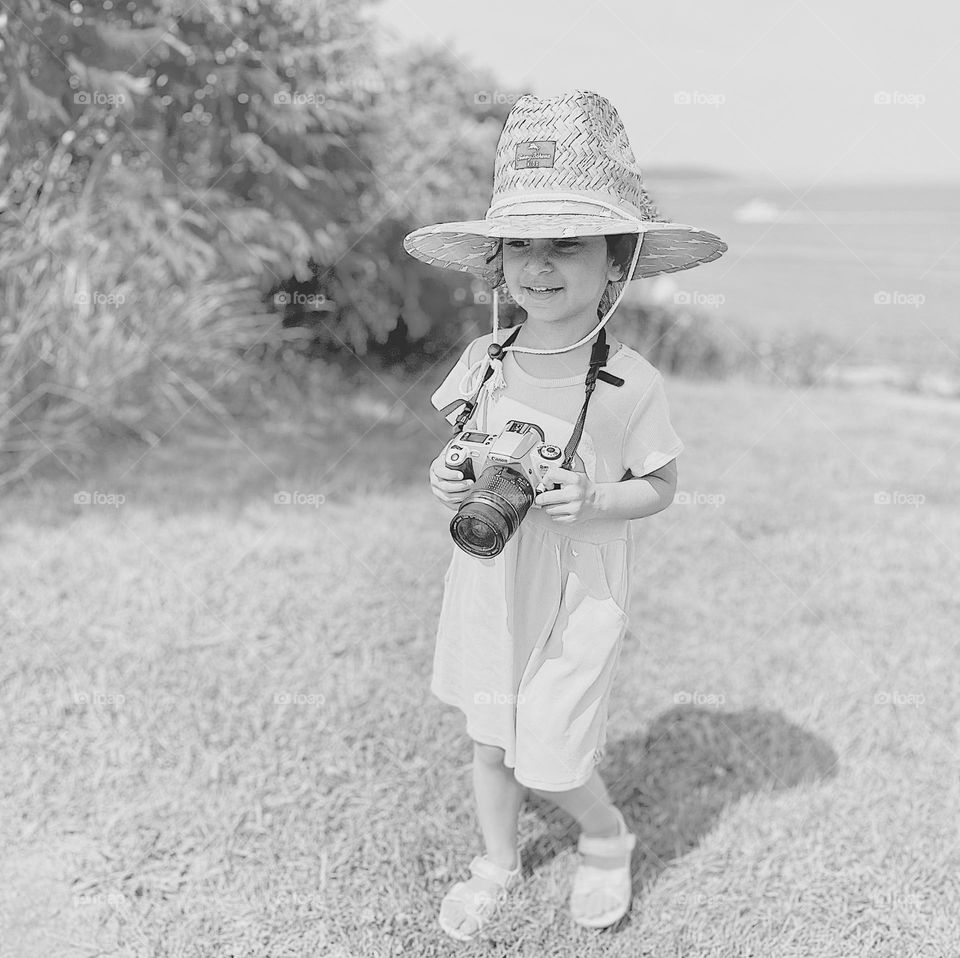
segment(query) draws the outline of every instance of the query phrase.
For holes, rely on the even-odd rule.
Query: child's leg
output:
[[[473,778],[476,806],[488,858],[501,867],[512,869],[518,864],[517,836],[519,811],[527,789],[517,782],[512,769],[503,765],[504,749],[474,742]]]
[[[580,825],[582,834],[595,838],[606,838],[621,834],[621,820],[598,773],[595,769],[590,779],[585,785],[566,791],[554,792],[532,789],[536,794],[552,802],[576,819]],[[612,908],[616,909],[624,891],[618,887],[609,888],[605,886],[577,890],[576,880],[571,898],[571,912],[580,924],[595,920],[602,921]],[[582,865],[607,870],[629,868],[633,839],[620,853],[609,855],[580,854]],[[615,883],[621,879],[612,879]]]
[[[595,768],[591,778],[585,785],[566,791],[545,791],[538,789],[530,789],[537,795],[555,804],[576,819],[585,834],[596,837],[612,836],[618,834],[619,822],[604,783]],[[595,863],[600,866],[610,863],[599,859]]]
[[[589,928],[604,928],[617,921],[629,910],[631,894],[630,859],[636,839],[630,832],[619,811],[613,806],[602,779],[595,768],[587,784],[564,792],[544,792],[539,789],[533,790],[561,808],[580,823],[581,835],[594,839],[593,850],[602,850],[601,854],[582,852],[570,895],[570,913],[576,923]]]
[[[501,868],[513,870],[519,866],[517,843],[517,831],[519,811],[527,790],[517,782],[511,769],[503,764],[504,750],[497,747],[474,743],[473,777],[476,807],[484,839],[486,857]],[[441,916],[451,926],[469,936],[477,932],[477,922],[464,912],[461,902],[445,900],[441,907]],[[465,883],[470,893],[496,894],[499,886],[484,878],[472,875]]]

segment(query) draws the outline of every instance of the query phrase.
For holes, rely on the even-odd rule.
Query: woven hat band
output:
[[[502,194],[492,201],[485,218],[494,220],[505,216],[580,215],[588,217],[606,219],[631,223],[631,227],[624,231],[637,231],[637,225],[649,220],[642,209],[620,198],[593,191],[539,191],[515,191],[508,194]],[[576,223],[571,223],[566,232],[576,228]]]

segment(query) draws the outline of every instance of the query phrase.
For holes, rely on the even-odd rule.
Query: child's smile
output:
[[[561,287],[550,287],[524,286],[522,289],[533,296],[534,300],[540,300],[548,298],[555,292],[561,291]]]

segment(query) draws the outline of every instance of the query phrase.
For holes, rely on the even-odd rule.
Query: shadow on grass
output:
[[[640,889],[656,878],[670,862],[694,848],[715,824],[725,807],[750,793],[769,793],[833,777],[838,756],[826,742],[771,711],[756,709],[730,713],[684,705],[666,711],[654,722],[645,738],[633,737],[609,743],[600,773],[614,803],[621,809],[628,826],[638,837],[633,862],[634,889]],[[571,818],[544,799],[529,791],[529,806],[543,819],[548,830],[524,850],[524,858],[534,867],[576,843],[577,829]]]

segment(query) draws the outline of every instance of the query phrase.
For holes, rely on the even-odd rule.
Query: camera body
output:
[[[451,534],[456,544],[471,555],[487,558],[500,554],[540,492],[561,488],[559,484],[546,484],[543,477],[551,466],[562,462],[563,450],[559,445],[547,443],[542,429],[536,424],[510,419],[498,435],[466,430],[450,439],[444,451],[444,464],[475,483],[462,502],[450,525]]]
[[[465,478],[477,480],[489,463],[509,467],[527,479],[535,495],[545,490],[561,488],[557,483],[547,487],[542,479],[551,465],[560,464],[564,452],[560,446],[546,443],[542,429],[534,424],[511,419],[499,434],[489,434],[472,431],[465,431],[452,438],[446,445],[444,463],[448,468],[461,472]]]

